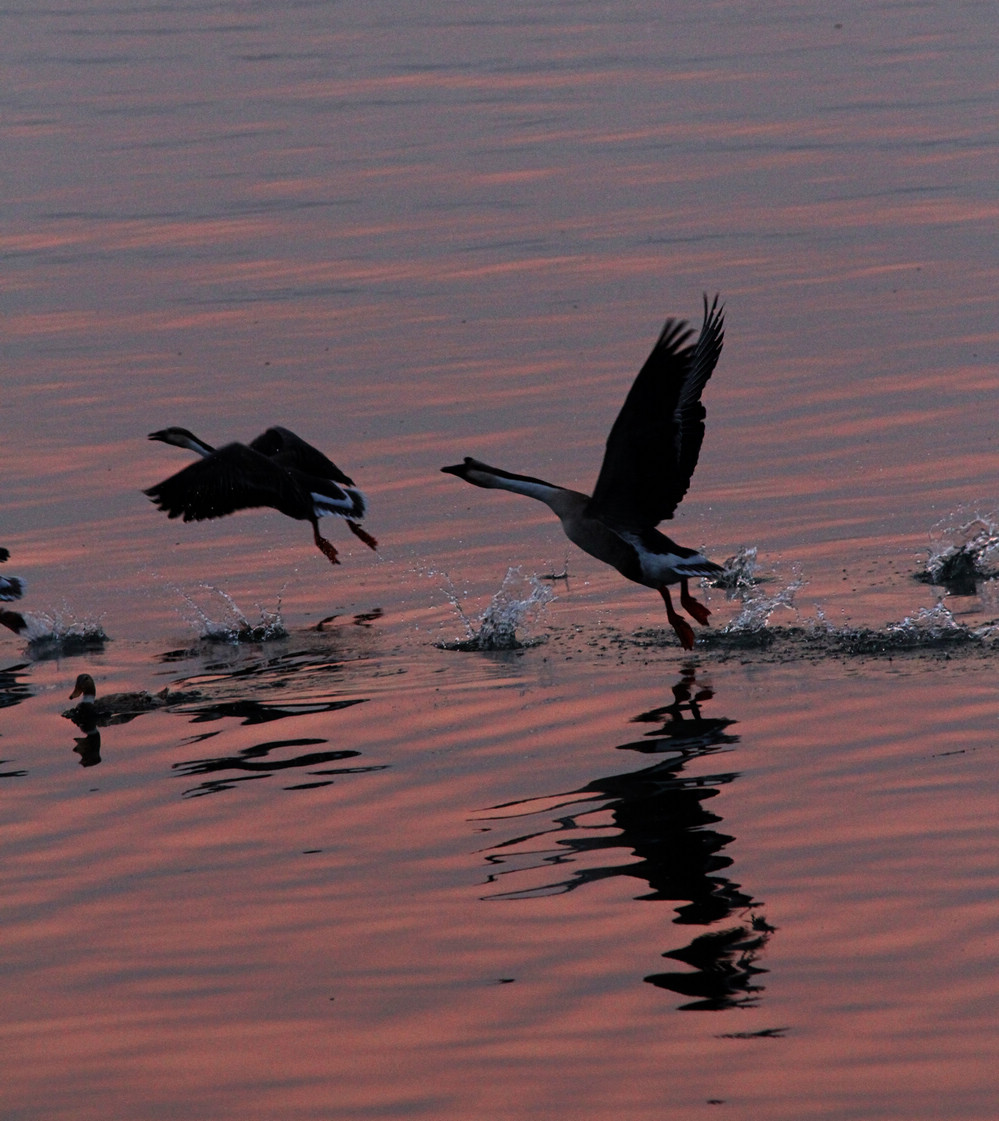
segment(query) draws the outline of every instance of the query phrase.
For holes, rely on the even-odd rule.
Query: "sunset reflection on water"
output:
[[[317,3],[112,7],[97,1],[5,13],[6,141],[2,536],[33,632],[0,631],[0,796],[3,800],[4,1109],[19,1121],[98,1118],[629,1118],[989,1118],[994,1111],[997,1048],[994,580],[957,595],[919,579],[942,531],[996,527],[994,34],[984,7],[873,6],[840,15],[816,6],[593,4],[421,10]],[[689,658],[674,642],[656,597],[572,549],[541,505],[461,487],[438,470],[466,454],[589,492],[614,415],[667,315],[697,320],[705,290],[726,301],[726,347],[704,395],[708,431],[676,535],[719,562],[755,547],[759,582],[737,594],[703,588],[715,625]],[[182,463],[146,441],[148,431],[181,424],[213,443],[247,439],[283,423],[333,457],[367,493],[378,555],[325,522],[344,563],[331,569],[303,524],[260,509],[193,525],[168,521],[140,493]],[[536,644],[490,652],[455,649],[517,566],[555,594],[518,632]],[[77,673],[93,673],[99,692],[179,690],[187,699],[93,730],[62,718]]]

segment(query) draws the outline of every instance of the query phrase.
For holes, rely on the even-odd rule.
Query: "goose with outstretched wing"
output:
[[[591,555],[615,568],[628,579],[657,590],[665,602],[667,617],[685,649],[694,647],[694,630],[673,606],[668,586],[679,583],[681,607],[698,623],[705,625],[711,612],[689,594],[689,579],[720,574],[722,568],[696,550],[678,544],[655,527],[662,521],[672,517],[689,486],[704,436],[705,409],[699,398],[719,358],[723,343],[723,307],[704,296],[704,321],[696,341],[691,342],[695,331],[683,321],[669,319],[630,390],[608,437],[604,459],[592,497],[533,477],[512,473],[467,456],[462,463],[441,469],[479,487],[507,490],[543,501],[557,515],[568,538]]]
[[[349,478],[325,455],[286,428],[273,425],[248,445],[234,442],[215,449],[184,428],[171,427],[151,433],[148,438],[196,452],[201,458],[160,483],[143,492],[171,518],[182,517],[185,522],[219,518],[243,509],[270,507],[293,519],[311,522],[315,544],[333,564],[339,563],[337,549],[319,533],[318,519],[329,514],[344,518],[353,533],[373,550],[378,542],[358,524],[366,512],[366,499]]]

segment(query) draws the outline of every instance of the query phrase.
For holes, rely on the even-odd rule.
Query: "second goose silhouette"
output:
[[[247,445],[234,442],[215,449],[184,428],[171,427],[151,433],[148,438],[194,451],[203,458],[143,492],[171,518],[182,517],[185,522],[218,518],[246,508],[270,507],[293,519],[310,521],[316,545],[333,564],[339,563],[337,549],[319,533],[318,518],[329,514],[344,518],[352,532],[373,550],[378,542],[358,524],[366,512],[366,500],[350,478],[321,452],[287,429],[274,425]]]

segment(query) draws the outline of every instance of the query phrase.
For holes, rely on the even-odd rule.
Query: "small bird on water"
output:
[[[584,551],[617,569],[625,578],[658,591],[664,600],[667,616],[684,649],[694,646],[694,630],[673,606],[668,585],[680,583],[680,605],[698,624],[707,625],[710,611],[690,595],[689,579],[719,574],[723,569],[696,550],[678,544],[655,528],[662,521],[672,517],[689,486],[703,440],[705,411],[699,397],[716,364],[723,345],[723,310],[716,295],[711,305],[704,296],[704,321],[696,342],[690,343],[694,330],[683,320],[668,319],[650,355],[637,376],[607,439],[604,459],[592,497],[539,479],[496,468],[470,457],[441,469],[479,487],[501,489],[532,497],[548,505],[559,518],[566,536]]]
[[[184,428],[170,427],[151,433],[148,438],[196,452],[202,458],[162,482],[144,491],[170,518],[182,517],[185,522],[218,518],[246,508],[271,507],[293,519],[311,522],[315,543],[332,564],[340,564],[336,548],[319,533],[318,519],[329,514],[344,518],[353,533],[374,551],[378,542],[358,524],[366,512],[366,499],[350,478],[325,455],[286,428],[273,425],[248,445],[232,442],[216,450]]]
[[[179,704],[200,698],[200,693],[171,691],[168,687],[155,694],[143,691],[108,694],[97,698],[94,678],[89,674],[83,673],[77,676],[73,692],[69,696],[70,700],[80,699],[77,705],[61,714],[86,730],[101,726],[128,722],[137,715],[173,704]]]

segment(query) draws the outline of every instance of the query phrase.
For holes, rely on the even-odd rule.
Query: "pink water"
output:
[[[178,7],[70,4],[2,13],[5,169],[0,540],[39,632],[101,626],[110,639],[85,651],[0,635],[2,1110],[9,1119],[581,1118],[987,1119],[995,1116],[999,926],[995,591],[955,597],[915,579],[944,529],[996,511],[995,23],[987,6],[876,5],[841,14],[818,5],[541,5],[207,4]],[[728,307],[725,351],[706,393],[707,433],[694,483],[670,533],[719,560],[756,546],[767,597],[803,585],[770,615],[767,637],[724,633],[743,606],[707,589],[715,626],[690,657],[677,648],[656,596],[573,550],[543,506],[465,486],[438,469],[466,454],[588,490],[615,412],[667,314],[698,317],[702,291],[720,291]],[[334,570],[311,544],[309,527],[263,511],[190,526],[168,521],[140,494],[190,458],[144,437],[174,423],[215,442],[250,438],[277,421],[328,452],[368,493],[378,555],[326,523],[345,563]],[[569,568],[552,601],[520,628],[540,644],[495,654],[441,649],[479,618],[513,565],[521,581]],[[182,687],[197,698],[101,731],[99,749],[61,716],[78,672],[92,672],[101,692]],[[211,626],[278,615],[284,631],[261,642],[206,642]]]

